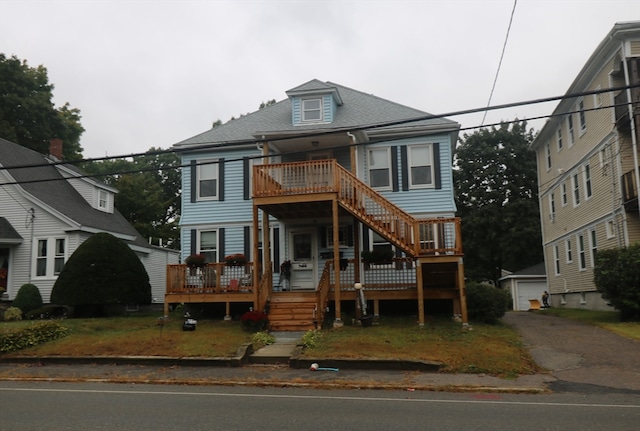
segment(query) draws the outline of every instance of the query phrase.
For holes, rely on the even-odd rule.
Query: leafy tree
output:
[[[594,271],[594,280],[597,289],[602,295],[603,299],[607,300],[613,307],[620,311],[620,320],[640,320],[640,242],[626,248],[616,249],[598,250]]]
[[[103,315],[108,305],[143,304],[151,303],[151,288],[148,275],[142,263],[136,255],[123,241],[108,233],[99,233],[94,235],[81,244],[71,256],[65,265],[54,285],[51,295],[51,303],[74,306],[78,310],[93,310],[95,315]]]
[[[98,178],[108,184],[116,187],[119,191],[115,199],[115,206],[132,225],[146,238],[161,238],[166,245],[173,248],[179,248],[179,229],[178,224],[180,213],[180,196],[181,180],[179,167],[180,161],[179,156],[152,147],[145,155],[139,156],[132,160],[120,159],[86,163],[84,167],[87,172],[93,174],[103,174]]]
[[[458,213],[462,221],[462,234],[465,256],[465,272],[471,280],[491,280],[497,283],[503,268],[516,271],[538,263],[543,260],[539,215],[535,153],[529,147],[534,137],[532,131],[526,131],[526,121],[515,121],[510,128],[508,123],[503,123],[499,127],[483,128],[470,135],[465,134],[455,153],[454,168],[454,183]]]
[[[0,136],[6,139],[46,155],[49,149],[49,142],[51,138],[59,138],[63,140],[63,155],[66,160],[78,160],[82,158],[82,148],[80,144],[80,137],[84,130],[80,123],[80,110],[70,107],[68,103],[56,110],[52,101],[54,85],[48,82],[47,69],[41,65],[34,68],[30,67],[26,61],[19,60],[16,56],[7,57],[0,52]]]

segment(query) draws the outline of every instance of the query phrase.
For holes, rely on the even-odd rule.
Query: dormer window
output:
[[[302,122],[319,122],[323,120],[322,109],[322,98],[316,98],[312,99],[302,99]]]
[[[106,191],[102,190],[99,191],[98,207],[102,210],[106,211],[108,208],[108,195]]]

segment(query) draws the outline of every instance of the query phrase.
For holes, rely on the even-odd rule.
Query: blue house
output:
[[[182,262],[192,255],[202,255],[208,263],[203,266],[169,265],[165,308],[172,303],[225,303],[228,316],[234,303],[268,311],[272,330],[297,330],[318,327],[330,310],[335,325],[342,325],[343,309],[353,309],[358,317],[376,315],[394,300],[414,304],[420,324],[424,324],[426,311],[437,302],[446,303],[457,318],[467,322],[460,222],[456,217],[452,179],[452,156],[460,124],[334,83],[313,80],[287,91],[286,99],[175,144],[182,157],[182,213],[181,220]]]

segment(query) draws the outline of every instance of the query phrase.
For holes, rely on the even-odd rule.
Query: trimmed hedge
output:
[[[56,322],[51,321],[39,323],[7,333],[0,334],[0,353],[7,353],[26,348],[64,337],[69,333],[68,329]]]
[[[485,283],[470,282],[466,284],[466,295],[468,315],[469,319],[475,321],[492,324],[500,320],[505,314],[508,309],[510,302],[510,294],[505,290],[499,289],[492,285]]]
[[[625,248],[598,250],[594,271],[594,280],[597,290],[602,294],[602,298],[609,302],[614,308],[620,311],[620,317],[622,321],[640,320],[640,242]]]
[[[27,283],[22,285],[19,290],[12,304],[12,306],[19,308],[25,315],[31,311],[39,308],[43,306],[43,302],[41,294],[37,286],[31,283]]]

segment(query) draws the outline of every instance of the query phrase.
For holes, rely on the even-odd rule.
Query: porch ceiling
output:
[[[302,219],[319,219],[332,217],[332,201],[311,201],[307,202],[283,203],[259,205],[259,208],[279,220]],[[339,216],[349,215],[343,208],[339,207]]]

